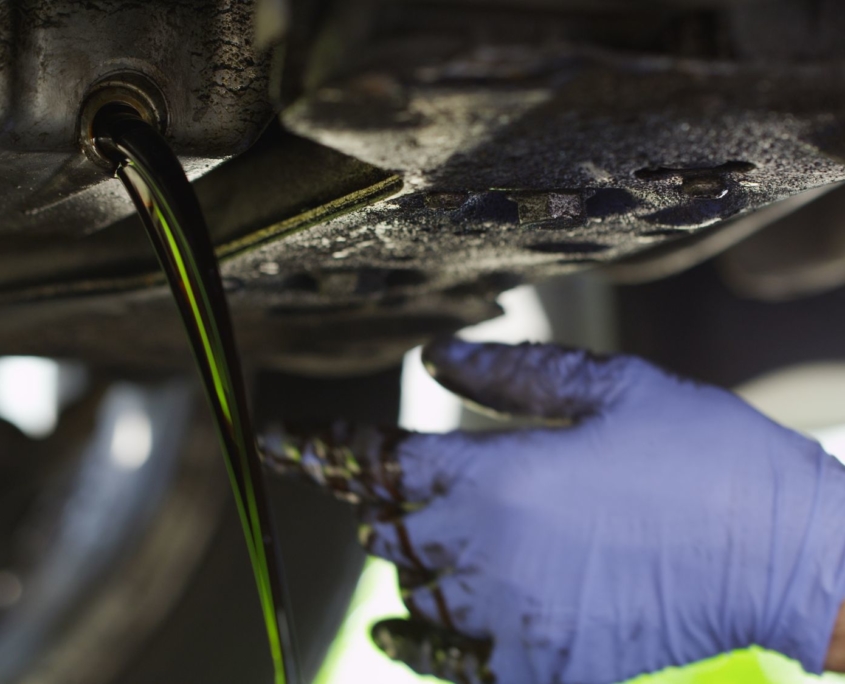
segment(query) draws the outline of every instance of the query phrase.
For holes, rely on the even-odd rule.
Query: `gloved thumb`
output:
[[[488,668],[492,645],[490,641],[473,639],[419,620],[390,619],[379,622],[372,627],[371,635],[376,645],[391,659],[405,664],[419,675],[431,676],[458,684],[495,684],[496,680]]]
[[[433,342],[423,350],[423,361],[430,374],[443,386],[471,403],[505,415],[530,416],[551,420],[578,420],[597,413],[610,404],[624,391],[627,379],[626,366],[632,359],[625,357],[600,357],[579,349],[569,349],[555,345],[524,343],[516,346],[493,343],[471,343],[455,338]]]

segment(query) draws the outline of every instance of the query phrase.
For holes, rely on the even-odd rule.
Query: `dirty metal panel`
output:
[[[289,40],[299,48],[287,63],[300,66],[301,95],[282,114],[285,127],[314,146],[311,153],[280,170],[264,162],[240,165],[237,183],[216,185],[204,198],[224,249],[223,268],[242,345],[251,359],[311,372],[355,372],[397,361],[405,349],[427,337],[496,315],[495,295],[508,287],[607,263],[744,218],[778,201],[845,180],[845,53],[841,44],[826,37],[834,27],[845,31],[845,5],[834,1],[623,3],[534,3],[347,0],[336,4],[309,41]],[[181,343],[163,288],[127,290],[93,278],[94,289],[62,290],[93,262],[65,260],[49,281],[27,282],[23,269],[6,282],[5,311],[16,312],[0,342],[17,353],[82,353],[103,359],[163,362],[175,358]],[[281,211],[285,192],[304,190],[291,180],[311,178],[323,163],[327,193]],[[52,302],[18,285],[52,286],[64,299]],[[116,274],[107,244],[99,255],[99,276]],[[797,41],[778,49],[759,29]],[[285,217],[306,215],[300,230],[288,230]],[[266,210],[264,217],[242,212],[252,199]]]
[[[4,0],[0,5],[0,209],[4,218],[0,231],[25,230],[33,232],[80,234],[101,228],[132,210],[117,188],[104,183],[104,173],[79,153],[80,110],[88,94],[102,81],[141,78],[160,94],[167,137],[194,176],[203,174],[221,159],[244,151],[252,143],[272,115],[267,93],[268,61],[252,49],[254,3],[225,0],[196,0],[128,2],[124,0],[96,0],[89,2],[26,0]]]
[[[845,79],[843,46],[826,38],[833,25],[845,29],[845,7],[829,0],[800,3],[635,3],[597,8],[574,2],[544,3],[542,12],[505,2],[383,2],[345,2],[314,47],[327,46],[304,81],[311,85],[282,118],[296,132],[375,165],[399,170],[406,183],[402,195],[333,222],[342,241],[310,244],[310,259],[351,271],[400,263],[421,272],[432,288],[449,288],[494,274],[510,273],[509,283],[561,274],[580,266],[606,263],[761,209],[770,204],[845,179]],[[760,32],[800,38],[775,54]]]

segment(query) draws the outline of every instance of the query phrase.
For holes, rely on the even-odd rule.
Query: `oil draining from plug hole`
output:
[[[114,164],[116,176],[123,182],[136,207],[162,266],[179,309],[215,418],[258,589],[275,670],[275,684],[301,684],[283,567],[276,550],[275,537],[262,472],[262,467],[249,417],[245,386],[228,308],[213,248],[201,208],[178,160],[161,134],[130,108],[115,105],[101,111],[95,123],[97,149]]]

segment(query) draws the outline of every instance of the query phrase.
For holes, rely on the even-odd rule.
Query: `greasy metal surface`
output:
[[[136,218],[132,217],[105,230],[82,238],[55,238],[48,242],[25,235],[0,236],[0,278],[7,317],[2,336],[2,349],[27,349],[34,353],[84,356],[100,363],[129,363],[143,365],[178,365],[190,360],[153,253]],[[314,240],[328,233],[319,227],[285,241],[287,265],[266,259],[246,279],[240,265],[242,257],[233,257],[222,264],[240,342],[246,356],[272,362],[291,353],[299,363],[318,366],[340,341],[357,364],[382,364],[387,353],[397,359],[406,348],[422,340],[433,331],[445,332],[466,320],[480,320],[497,312],[489,302],[456,295],[436,295],[379,305],[379,280],[396,296],[421,288],[415,273],[369,271],[360,276],[370,283],[368,300],[360,299],[357,274],[329,269],[299,275],[308,262]],[[325,216],[345,212],[401,187],[401,182],[393,175],[297,137],[270,130],[255,149],[213,171],[195,184],[216,244],[235,248],[279,234],[289,235],[320,222]],[[163,286],[150,290],[133,289],[158,283]],[[333,313],[325,308],[333,303],[338,307]]]
[[[3,0],[0,4],[0,209],[3,217],[0,232],[23,231],[44,235],[83,234],[103,227],[132,212],[130,204],[103,177],[103,173],[79,153],[78,132],[79,111],[89,91],[100,82],[125,74],[140,74],[155,83],[166,101],[169,141],[197,176],[225,157],[244,151],[272,116],[267,94],[268,61],[252,49],[253,3],[230,0],[153,0],[147,1],[103,0],[81,3],[70,0]]]
[[[815,210],[823,196],[840,189],[841,185],[827,185],[800,193],[733,220],[729,220],[687,237],[681,241],[670,240],[615,263],[604,269],[603,274],[615,284],[632,285],[666,278],[691,268],[737,245],[741,247],[755,241],[755,234],[761,231],[768,233],[779,224],[786,222],[799,225],[815,215]]]
[[[406,181],[406,195],[368,213],[367,222],[387,228],[394,251],[412,234],[456,270],[512,270],[536,276],[561,272],[576,262],[607,262],[670,237],[682,235],[844,177],[837,156],[844,103],[840,64],[827,61],[768,63],[741,59],[730,39],[711,28],[710,47],[693,45],[691,58],[677,59],[683,55],[624,52],[607,43],[625,19],[631,22],[626,39],[636,45],[638,27],[650,17],[645,13],[553,13],[448,11],[436,3],[405,3],[401,13],[396,3],[382,2],[376,15],[330,69],[315,70],[313,88],[283,116],[286,123],[297,132],[379,166],[400,169]],[[345,265],[364,265],[387,251],[372,243],[346,244],[341,252]],[[348,21],[362,10],[357,3],[344,3],[345,15],[323,40],[337,44],[349,38]],[[581,44],[565,38],[579,24],[593,30],[597,43]],[[426,256],[418,244],[412,250],[417,258]],[[698,19],[681,13],[676,21]]]
[[[809,190],[845,180],[845,43],[835,38],[845,29],[845,6],[833,0],[721,2],[628,3],[351,0],[333,3],[302,0],[293,4],[284,83],[273,83],[289,104],[281,117],[288,130],[318,143],[306,154],[238,167],[231,194],[223,183],[205,197],[213,230],[222,235],[251,235],[304,207],[317,212],[298,225],[228,252],[223,268],[243,349],[254,361],[310,371],[358,370],[392,362],[413,342],[495,314],[494,295],[515,285],[619,260],[672,239],[678,240]],[[0,341],[15,351],[78,353],[119,362],[171,361],[177,359],[178,331],[160,323],[153,331],[144,320],[167,320],[163,290],[124,290],[154,282],[127,278],[147,273],[130,243],[128,224],[116,224],[89,250],[55,249],[45,268],[30,271],[38,246],[10,265],[3,301],[16,304]],[[319,176],[319,166],[331,170],[315,204],[281,199],[310,194],[300,178]],[[63,301],[22,305],[23,298],[61,295]],[[331,204],[330,198],[348,198],[352,185],[359,201]],[[338,168],[326,147],[348,155]],[[366,173],[351,183],[341,168]]]
[[[283,132],[273,124],[251,150],[213,170],[194,184],[220,257],[228,258],[272,240],[287,236],[398,191],[402,180],[394,174],[371,166],[304,139]],[[56,235],[47,240],[27,232],[0,235],[0,300],[7,303],[62,296],[119,291],[163,282],[155,257],[134,215],[99,231],[80,235]],[[108,188],[121,191],[119,180],[109,179]]]

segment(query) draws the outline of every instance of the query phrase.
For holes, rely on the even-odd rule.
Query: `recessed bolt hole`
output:
[[[715,175],[708,176],[688,177],[683,180],[681,190],[687,196],[696,199],[720,199],[726,196],[728,192],[726,180],[723,176]]]
[[[150,79],[140,73],[128,72],[113,75],[92,86],[82,105],[79,120],[79,143],[86,156],[100,166],[111,171],[113,167],[111,160],[98,147],[98,137],[102,136],[105,123],[113,116],[129,113],[141,118],[157,128],[162,132],[166,131],[168,119],[166,102],[160,90]]]

